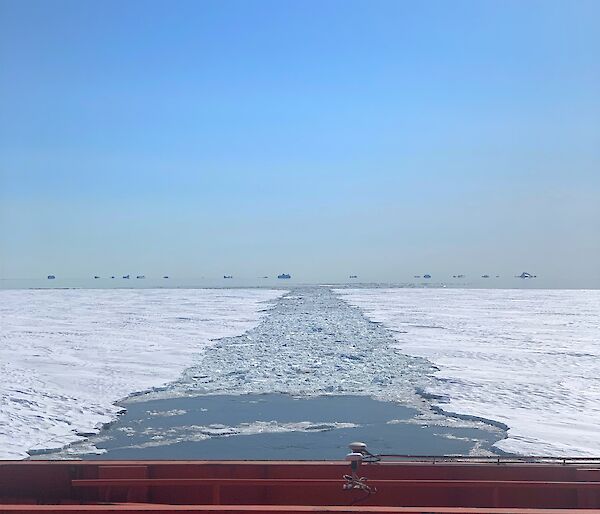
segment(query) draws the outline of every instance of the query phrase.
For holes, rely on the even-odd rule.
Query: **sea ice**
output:
[[[221,339],[204,354],[202,360],[184,371],[180,379],[164,390],[150,396],[156,398],[203,394],[223,394],[227,395],[277,393],[301,396],[334,395],[367,395],[383,400],[393,400],[429,408],[429,404],[417,394],[416,389],[424,386],[433,371],[430,363],[422,358],[409,356],[393,346],[395,341],[389,332],[364,317],[359,309],[350,306],[324,287],[296,289],[280,299],[257,327],[241,336]]]
[[[286,291],[261,289],[101,290],[0,290],[0,459],[22,459],[32,452],[60,447],[82,439],[83,435],[97,432],[101,425],[114,420],[120,409],[115,403],[133,393],[162,386],[178,378],[183,369],[198,362],[203,352],[215,339],[242,334],[257,324],[268,305],[264,303],[275,299]]]
[[[250,423],[241,423],[236,426],[220,425],[212,425],[204,426],[198,425],[178,426],[165,430],[161,428],[149,428],[143,431],[146,441],[124,447],[139,448],[158,446],[165,446],[185,442],[196,442],[216,437],[227,437],[245,435],[251,435],[271,433],[300,432],[324,432],[338,429],[358,427],[355,423],[341,422],[312,422],[308,421],[292,422],[279,422],[275,420],[269,421],[257,421]]]
[[[437,380],[428,383],[427,392],[444,398],[436,403],[446,411],[496,420],[509,426],[508,438],[495,443],[498,448],[511,453],[553,456],[596,456],[600,455],[600,331],[600,290],[380,289],[340,289],[336,292],[350,304],[360,307],[371,320],[382,323],[393,332],[398,347],[405,353],[426,358],[438,366]]]

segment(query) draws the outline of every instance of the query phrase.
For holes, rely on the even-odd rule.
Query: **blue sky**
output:
[[[559,286],[600,286],[600,31],[600,3],[593,1],[402,2],[372,1],[0,1],[0,278],[43,277],[50,272],[73,277],[138,270],[149,275],[168,272],[181,277],[270,274],[286,270],[309,281],[336,280],[355,272],[369,280],[398,280],[416,273],[506,273],[535,272]]]

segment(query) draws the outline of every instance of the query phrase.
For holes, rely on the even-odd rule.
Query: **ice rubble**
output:
[[[227,437],[245,435],[252,435],[269,433],[304,432],[324,432],[337,429],[358,427],[355,423],[341,422],[312,422],[308,421],[292,422],[280,422],[273,420],[269,421],[256,421],[249,423],[241,423],[235,426],[231,426],[220,424],[175,426],[166,430],[162,428],[147,428],[142,433],[145,440],[123,448],[139,448],[177,444],[183,442],[197,442],[216,437]],[[128,433],[128,437],[137,437],[137,433]]]
[[[600,423],[600,290],[490,290],[442,289],[340,289],[336,292],[351,304],[360,307],[371,320],[382,323],[393,331],[399,349],[409,354],[424,357],[440,367],[436,380],[427,385],[428,392],[444,397],[438,404],[447,411],[497,420],[509,426],[508,437],[495,445],[502,450],[518,454],[561,456],[600,456],[600,439],[597,434]]]
[[[259,289],[182,290],[1,290],[0,298],[0,459],[19,459],[27,457],[29,451],[57,448],[82,439],[82,435],[96,432],[101,425],[114,419],[120,409],[115,402],[135,392],[162,386],[176,379],[184,368],[194,363],[214,339],[240,334],[255,326],[268,306],[264,303],[275,299],[286,291]]]
[[[326,395],[367,395],[380,399],[401,401],[413,405],[428,405],[416,392],[416,387],[426,384],[433,370],[425,359],[405,355],[402,351],[393,347],[395,342],[389,333],[377,324],[369,322],[360,312],[335,296],[328,288],[300,288],[280,299],[260,325],[242,336],[222,339],[204,354],[202,361],[183,372],[181,379],[166,390],[153,396],[158,397],[197,394],[283,393],[301,396]]]

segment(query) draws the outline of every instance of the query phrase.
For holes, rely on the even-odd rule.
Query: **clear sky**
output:
[[[596,1],[305,1],[178,1],[0,0],[0,278],[42,277],[50,273],[73,277],[127,272],[188,277],[232,275],[251,277],[285,271],[309,281],[336,280],[355,273],[367,280],[396,280],[418,273],[536,273],[558,286],[600,286],[600,2]]]

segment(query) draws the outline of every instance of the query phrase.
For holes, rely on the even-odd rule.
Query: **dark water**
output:
[[[256,395],[226,396],[221,395],[175,398],[129,403],[126,412],[118,421],[90,441],[97,447],[106,452],[100,455],[79,455],[86,459],[338,459],[346,456],[348,443],[357,440],[366,442],[371,450],[378,453],[422,454],[468,454],[475,449],[479,455],[504,435],[496,428],[459,428],[415,422],[416,410],[391,402],[383,402],[360,396],[334,396],[297,399],[287,395]],[[356,426],[346,427],[338,423],[351,423]],[[290,431],[276,433],[283,428]]]

